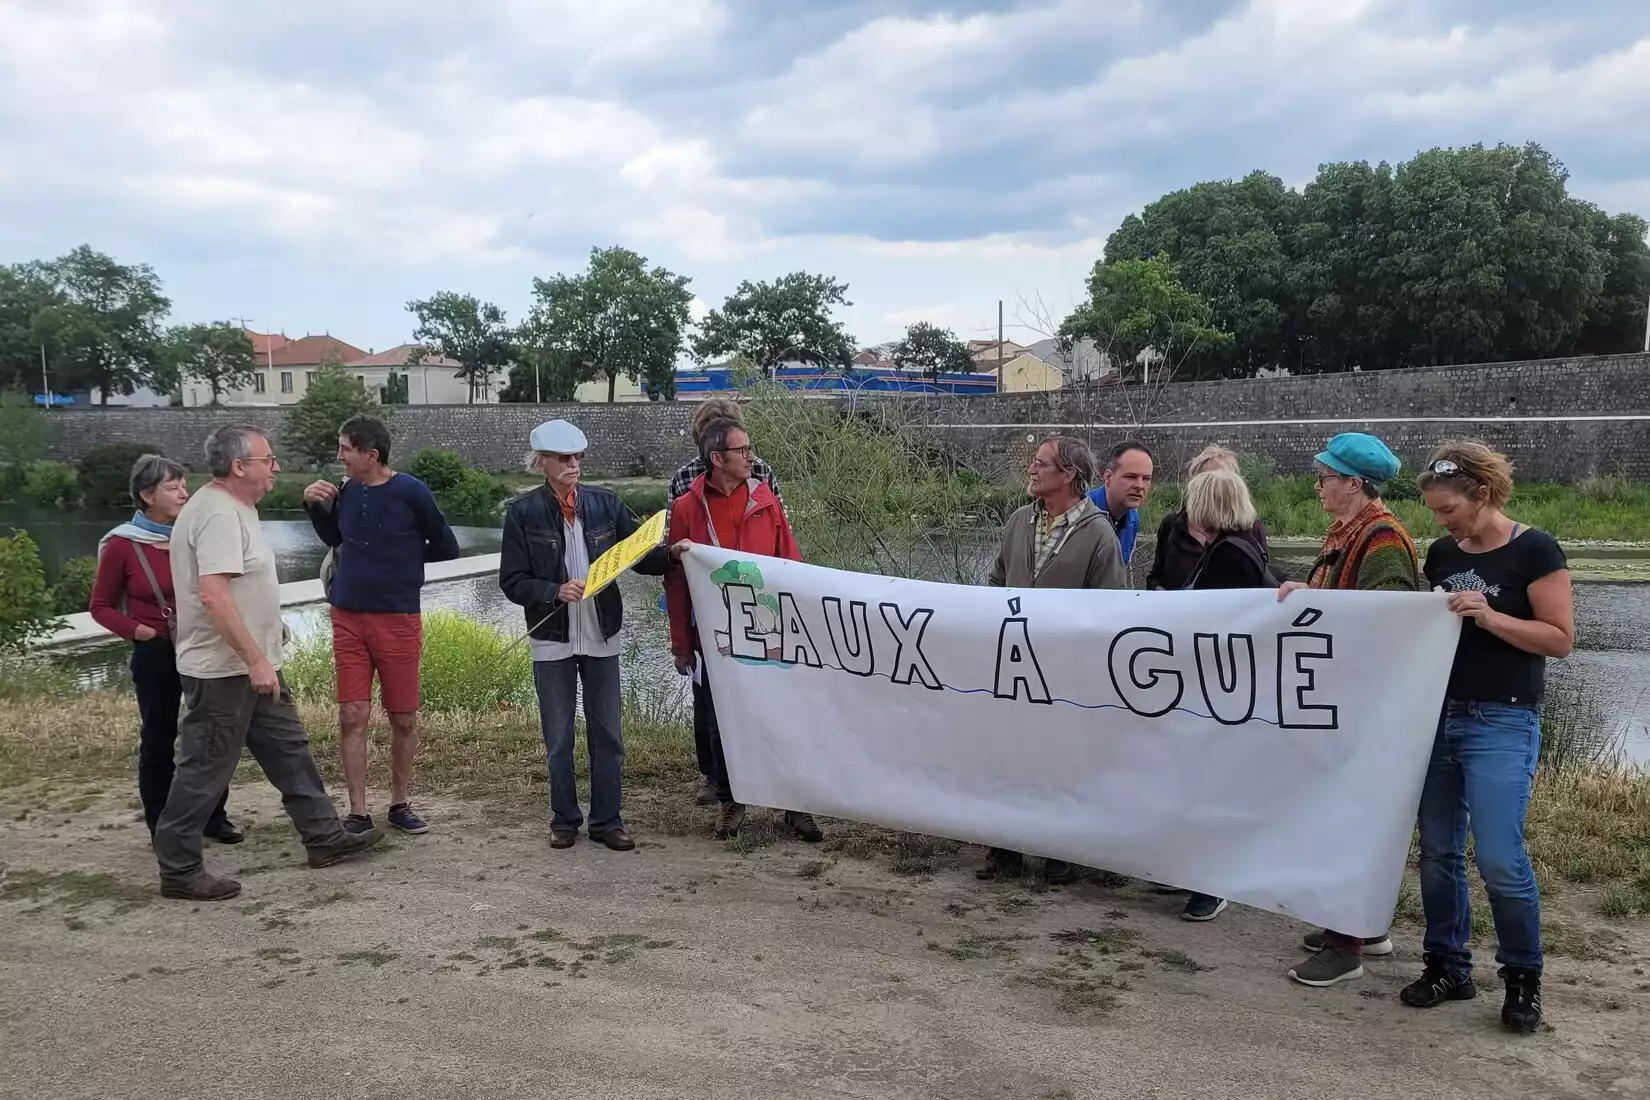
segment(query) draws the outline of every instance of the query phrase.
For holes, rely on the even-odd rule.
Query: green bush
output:
[[[22,490],[28,469],[43,458],[56,427],[45,411],[34,407],[26,395],[9,392],[0,393],[0,499],[9,499]]]
[[[259,512],[299,512],[303,510],[303,492],[313,478],[290,480],[278,479],[276,485],[258,504]]]
[[[448,489],[436,491],[435,495],[442,510],[450,516],[483,516],[492,514],[506,494],[506,488],[488,473],[474,469],[465,469],[458,482]]]
[[[343,423],[356,416],[377,415],[378,403],[367,391],[361,379],[345,370],[337,362],[325,362],[315,373],[303,398],[292,407],[281,433],[283,457],[295,465],[327,463],[337,455],[339,429]]]
[[[490,626],[449,611],[428,612],[423,619],[424,642],[421,665],[421,696],[423,709],[434,712],[489,713],[503,707],[531,712],[535,705],[531,651],[526,641],[515,643]],[[329,631],[319,631],[295,647],[283,670],[289,687],[297,697],[314,702],[329,702],[336,698],[336,672]]]
[[[47,585],[37,545],[26,531],[19,531],[12,537],[0,537],[0,650],[16,650],[24,648],[33,640],[49,635],[61,625],[53,609],[51,593]]]
[[[621,500],[632,514],[640,521],[644,521],[665,507],[667,488],[663,486],[643,485],[622,486],[615,489]]]
[[[458,486],[469,468],[457,451],[435,448],[428,448],[417,452],[406,471],[423,482],[433,491],[438,493]]]
[[[61,615],[68,615],[87,611],[97,567],[97,559],[92,556],[81,556],[64,563],[51,590],[55,613]]]
[[[132,503],[129,490],[132,467],[141,455],[163,453],[158,444],[138,442],[118,442],[93,448],[82,457],[79,464],[79,477],[81,494],[86,504],[94,506],[129,507]]]
[[[22,488],[22,497],[33,503],[49,507],[71,508],[77,505],[82,495],[78,471],[73,466],[62,462],[48,461],[37,463],[28,470]]]

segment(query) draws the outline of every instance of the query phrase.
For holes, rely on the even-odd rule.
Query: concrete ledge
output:
[[[65,617],[67,626],[35,646],[38,651],[68,650],[94,647],[113,643],[122,640],[92,620],[89,613],[83,612]],[[425,564],[425,585],[497,572],[501,556],[495,553],[463,557],[455,560]],[[280,584],[280,606],[284,608],[323,603],[324,595],[319,578]]]

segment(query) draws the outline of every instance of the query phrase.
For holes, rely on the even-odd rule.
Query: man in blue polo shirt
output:
[[[343,827],[353,834],[373,828],[367,800],[368,725],[375,672],[392,733],[390,824],[405,833],[422,834],[429,827],[409,806],[409,787],[417,748],[422,636],[421,599],[425,563],[456,559],[460,554],[459,542],[423,481],[389,467],[391,438],[383,422],[356,416],[341,426],[337,456],[348,476],[342,487],[324,479],[312,483],[304,493],[305,508],[319,537],[336,554],[337,570],[328,592],[336,669],[341,755],[350,809]]]
[[[1139,510],[1149,495],[1153,474],[1153,458],[1145,446],[1138,441],[1126,440],[1111,449],[1102,477],[1102,484],[1089,493],[1090,500],[1109,516],[1119,541],[1125,566],[1129,565],[1136,542],[1139,526]]]

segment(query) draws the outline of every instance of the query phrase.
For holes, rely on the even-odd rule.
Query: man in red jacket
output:
[[[781,503],[766,484],[752,476],[752,449],[746,429],[736,420],[720,418],[708,424],[699,439],[701,458],[707,471],[672,503],[669,531],[672,555],[677,562],[666,575],[665,586],[673,654],[679,671],[690,676],[696,671],[706,693],[712,764],[711,781],[722,809],[715,834],[721,840],[738,835],[747,808],[733,798],[706,662],[699,658],[699,643],[687,581],[678,560],[694,542],[730,550],[800,561],[801,556]],[[785,820],[802,841],[818,842],[823,835],[809,813],[786,811]]]

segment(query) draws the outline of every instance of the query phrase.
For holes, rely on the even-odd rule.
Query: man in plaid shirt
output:
[[[704,462],[697,454],[701,435],[711,422],[724,418],[743,423],[738,403],[724,398],[713,398],[701,403],[695,411],[692,427],[692,438],[696,453],[695,457],[679,469],[669,483],[665,510],[668,515],[676,498],[687,492],[697,478],[707,472]],[[701,805],[716,805],[719,800],[709,777],[712,770],[712,752],[708,719],[708,693],[699,678],[695,677],[692,683],[695,746],[698,769],[704,778],[695,801]],[[778,479],[771,467],[761,459],[753,457],[751,461],[752,476],[766,484],[783,505]],[[661,597],[661,610],[665,600]]]

